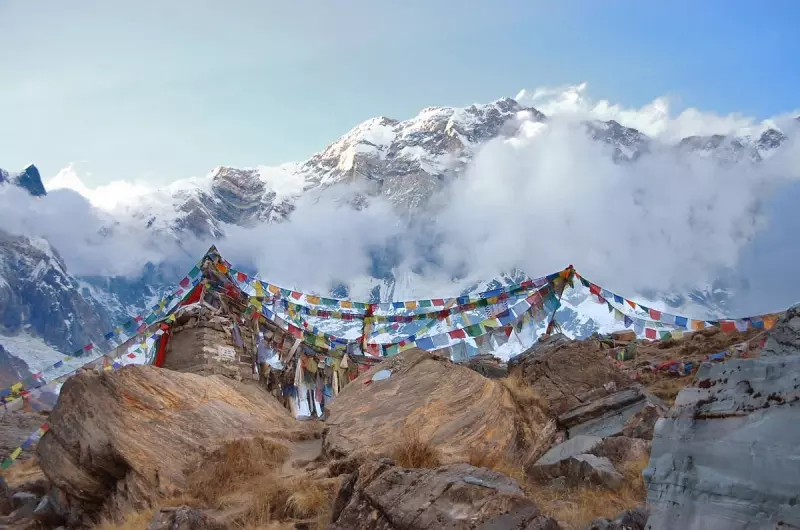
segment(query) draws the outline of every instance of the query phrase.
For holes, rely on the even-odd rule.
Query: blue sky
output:
[[[363,120],[380,114],[404,119],[431,105],[464,105],[515,95],[520,89],[588,82],[591,97],[638,108],[658,96],[671,95],[677,111],[688,106],[724,114],[735,112],[762,118],[797,108],[800,91],[800,3],[784,0],[760,3],[735,0],[650,2],[634,1],[415,1],[310,0],[305,2],[250,0],[223,2],[201,0],[116,2],[80,0],[26,1],[0,0],[0,31],[4,43],[0,51],[0,167],[16,170],[33,161],[47,178],[74,161],[89,185],[120,179],[162,183],[207,172],[216,165],[250,166],[305,159]]]

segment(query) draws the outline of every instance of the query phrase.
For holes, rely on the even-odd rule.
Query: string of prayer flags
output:
[[[146,316],[138,315],[130,319],[126,323],[103,335],[103,339],[108,347],[108,352],[131,339],[130,335],[134,336],[143,332],[149,324],[158,320],[160,315],[174,306],[173,302],[179,301],[180,294],[184,292],[183,288],[180,288],[164,298],[154,306],[152,312]],[[65,356],[36,374],[19,381],[0,391],[0,397],[9,403],[28,392],[40,388],[49,382],[44,376],[63,367],[65,363],[88,355],[100,348],[96,343],[91,342],[79,348],[70,355]],[[198,272],[193,279],[188,276],[191,285],[199,282],[199,267],[195,266]],[[130,329],[135,327],[135,333],[127,333]],[[140,326],[135,325],[141,322]]]
[[[0,469],[5,470],[9,468],[19,457],[23,450],[29,449],[35,443],[40,439],[43,434],[49,430],[49,423],[43,423],[37,430],[30,434],[20,446],[13,450],[10,454],[0,465]]]
[[[665,327],[673,328],[677,330],[688,330],[697,331],[712,327],[718,327],[721,331],[730,332],[744,332],[750,329],[772,329],[781,313],[761,315],[736,319],[706,320],[698,320],[657,310],[620,296],[592,282],[575,272],[576,277],[591,293],[597,297],[599,302],[608,304],[609,312],[613,311],[616,320],[620,320],[618,313],[622,314],[622,320],[626,328],[632,325],[637,334],[644,333],[647,338],[659,337],[663,338],[676,338],[676,335],[683,336],[682,331],[678,334],[674,331],[660,331],[652,328]],[[612,306],[610,299],[621,306],[625,303],[634,310],[638,309],[646,314],[652,320],[648,321],[625,315],[620,308]]]

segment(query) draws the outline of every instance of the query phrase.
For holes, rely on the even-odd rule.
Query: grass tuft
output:
[[[422,438],[419,429],[414,427],[405,429],[400,441],[395,447],[391,455],[397,465],[402,467],[411,468],[435,468],[440,466],[441,462],[441,457],[440,452],[427,441]]]

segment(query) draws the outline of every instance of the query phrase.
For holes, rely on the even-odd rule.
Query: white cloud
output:
[[[725,271],[735,271],[752,286],[764,283],[765,272],[779,265],[787,270],[800,269],[800,251],[784,248],[791,230],[782,238],[770,237],[776,227],[800,226],[800,212],[790,205],[774,202],[782,191],[799,184],[800,146],[783,116],[767,122],[786,125],[783,130],[793,138],[775,156],[759,164],[720,165],[712,159],[682,156],[669,147],[684,135],[753,131],[766,125],[738,115],[720,116],[691,109],[672,117],[667,97],[636,110],[588,98],[585,84],[560,90],[543,89],[518,94],[518,100],[536,106],[551,117],[545,125],[526,124],[515,139],[491,141],[480,151],[464,175],[432,199],[434,208],[405,219],[381,199],[371,199],[368,207],[355,211],[347,202],[358,189],[345,186],[302,196],[289,222],[252,228],[226,227],[228,237],[218,246],[233,263],[251,266],[273,282],[302,290],[324,291],[339,283],[364,283],[363,278],[375,272],[374,255],[383,253],[387,266],[401,272],[405,283],[417,281],[439,297],[459,292],[450,279],[485,280],[516,267],[534,276],[550,273],[572,263],[593,280],[632,298],[644,290],[684,290],[709,282]],[[87,189],[70,166],[48,184],[63,187],[40,202],[5,193],[0,200],[9,204],[0,215],[0,227],[48,238],[62,254],[74,274],[133,274],[146,260],[186,260],[186,253],[201,253],[211,241],[160,239],[142,227],[116,223],[123,197],[146,199],[144,186],[119,183]],[[650,154],[631,164],[613,164],[609,145],[589,139],[579,121],[586,118],[611,119],[642,130],[656,139]],[[769,310],[800,298],[800,282],[787,279],[782,289],[762,290],[742,298],[743,310]],[[259,168],[264,181],[285,196],[299,194],[304,182],[285,168]],[[413,286],[403,285],[404,292],[420,293]]]
[[[97,186],[90,189],[79,176],[73,164],[61,169],[54,177],[44,183],[48,192],[62,189],[66,189],[74,191],[86,198],[95,207],[107,211],[111,211],[121,204],[148,194],[154,191],[152,187],[142,182],[112,181],[107,184]]]
[[[589,96],[587,83],[551,88],[539,88],[532,90],[520,90],[515,99],[523,105],[535,107],[549,116],[574,116],[581,119],[615,120],[623,125],[634,128],[654,138],[667,142],[676,142],[688,136],[696,135],[757,133],[762,129],[773,125],[784,117],[779,117],[760,122],[753,118],[737,113],[725,115],[689,108],[674,116],[671,111],[673,99],[669,97],[659,97],[640,108],[626,108],[618,104],[614,104],[606,100],[594,100]]]

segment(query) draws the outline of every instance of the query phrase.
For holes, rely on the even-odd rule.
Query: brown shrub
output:
[[[92,527],[95,530],[145,530],[154,515],[154,509],[148,509],[144,510],[128,512],[121,521],[115,522],[110,519],[104,519],[96,525]]]
[[[427,441],[422,439],[419,429],[414,427],[404,429],[404,431],[400,441],[393,450],[391,455],[397,465],[408,468],[434,468],[439,467],[441,460],[440,452]]]
[[[232,491],[236,490],[238,486],[252,478],[264,475],[273,471],[288,458],[288,449],[284,446],[265,439],[256,438],[252,439],[234,441],[224,446],[210,455],[198,470],[190,476],[187,490],[188,494],[208,503],[212,503]]]

